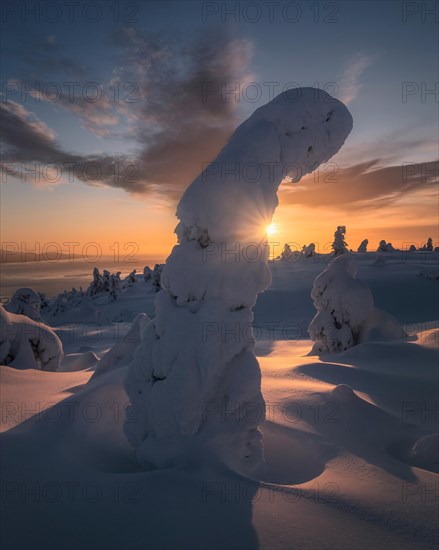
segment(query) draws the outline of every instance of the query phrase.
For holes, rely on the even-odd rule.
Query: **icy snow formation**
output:
[[[63,354],[62,343],[54,332],[46,325],[36,322],[25,316],[8,312],[0,305],[0,364],[20,369],[26,369],[30,368],[51,371],[58,370]]]
[[[147,326],[127,375],[126,388],[131,402],[124,427],[129,440],[137,449],[138,461],[160,467],[174,463],[190,448],[194,449],[198,441],[244,470],[259,463],[263,456],[262,438],[258,426],[265,418],[265,405],[260,388],[261,374],[254,352],[254,340],[252,328],[253,312],[257,297],[271,282],[266,231],[278,203],[277,190],[285,176],[296,182],[333,156],[340,149],[352,128],[352,117],[345,106],[325,92],[309,87],[285,92],[255,111],[252,116],[240,125],[217,157],[194,181],[185,192],[177,208],[178,224],[175,231],[178,238],[161,276],[161,289],[156,298],[156,318]]]
[[[356,266],[351,254],[343,254],[332,261],[322,273],[315,279],[311,295],[317,312],[308,329],[311,338],[315,343],[313,350],[318,353],[337,352],[344,351],[356,344],[360,334],[362,325],[373,312],[373,296],[368,286],[356,278]]]

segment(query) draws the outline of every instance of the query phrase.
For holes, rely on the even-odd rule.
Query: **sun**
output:
[[[273,223],[272,223],[266,227],[266,231],[267,235],[271,235],[275,234],[277,229],[275,224]]]

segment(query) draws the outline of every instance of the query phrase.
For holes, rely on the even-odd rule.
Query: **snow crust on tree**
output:
[[[286,176],[296,182],[333,156],[340,148],[352,129],[352,117],[344,105],[322,90],[302,88],[283,93],[255,111],[251,117],[240,125],[216,158],[185,191],[177,208],[178,223],[176,230],[178,241],[167,261],[161,277],[161,288],[156,299],[156,317],[146,328],[126,378],[126,389],[131,402],[124,427],[128,439],[136,448],[139,462],[160,467],[180,461],[185,453],[201,444],[212,449],[244,470],[259,464],[263,458],[262,437],[258,427],[265,417],[265,405],[261,392],[261,372],[254,353],[254,338],[251,324],[257,296],[270,285],[271,275],[268,265],[269,250],[265,229],[269,225],[278,202],[277,189]],[[248,414],[248,406],[252,407],[253,414]]]
[[[0,305],[0,364],[7,365],[19,369],[39,369],[49,371],[57,371],[63,358],[63,350],[61,341],[52,329],[25,316],[8,312]]]
[[[334,234],[334,240],[332,244],[333,251],[335,256],[337,256],[349,252],[347,248],[348,243],[345,242],[346,226],[337,226],[337,229]]]
[[[35,321],[40,321],[41,317],[40,315],[41,301],[40,295],[31,288],[19,288],[14,293],[10,301],[5,306],[5,308],[8,312],[18,314],[25,315]]]
[[[315,343],[312,351],[319,353],[331,353],[344,351],[357,344],[363,323],[372,313],[374,307],[372,294],[368,286],[356,278],[357,269],[351,254],[344,254],[333,260],[321,274],[315,279],[311,295],[317,312],[308,329],[311,338]]]
[[[357,250],[359,254],[360,253],[366,253],[367,251],[368,239],[364,239],[359,246]]]

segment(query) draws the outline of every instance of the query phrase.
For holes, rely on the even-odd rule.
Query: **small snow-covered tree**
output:
[[[357,269],[351,254],[345,254],[334,259],[320,275],[315,279],[311,295],[317,312],[308,329],[311,338],[315,343],[312,351],[319,353],[331,353],[343,351],[355,345],[360,334],[362,323],[371,315],[373,308],[373,299],[371,291],[363,282],[356,278]]]
[[[333,251],[335,256],[338,256],[345,253],[349,252],[347,248],[348,244],[345,242],[346,226],[337,226],[337,229],[334,234],[334,240],[332,244]]]
[[[315,243],[311,243],[308,245],[304,245],[302,250],[303,256],[307,258],[315,255]]]
[[[409,250],[411,252],[415,252],[417,250],[415,245],[411,244],[413,245],[410,245]]]
[[[368,239],[364,239],[359,246],[357,251],[359,252],[357,253],[366,253],[367,251]]]
[[[152,275],[152,286],[155,292],[159,292],[161,288],[161,277],[163,269],[163,264],[155,264],[154,269]]]

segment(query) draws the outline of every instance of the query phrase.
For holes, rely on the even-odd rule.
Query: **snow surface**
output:
[[[313,282],[333,258],[321,255],[295,260],[270,262],[274,282],[257,302],[254,326],[255,350],[262,372],[261,384],[266,406],[266,419],[259,424],[264,434],[264,463],[249,476],[242,476],[227,460],[206,449],[196,449],[187,463],[168,469],[144,471],[123,432],[124,410],[129,403],[124,387],[127,365],[104,372],[88,383],[93,374],[92,363],[123,341],[131,326],[131,321],[90,327],[86,317],[81,324],[54,326],[66,352],[60,371],[20,370],[7,366],[0,367],[2,409],[0,438],[2,505],[0,532],[2,549],[65,550],[104,548],[109,550],[154,548],[185,549],[260,548],[265,550],[298,548],[362,550],[366,548],[429,549],[438,547],[437,518],[437,462],[435,456],[438,428],[438,360],[439,331],[437,319],[438,281],[416,276],[437,266],[438,254],[390,253],[381,267],[373,264],[375,253],[354,254],[359,278],[372,290],[375,306],[390,313],[410,335],[389,341],[368,341],[341,353],[318,357],[309,355],[312,344],[305,331],[315,312],[311,297]],[[149,306],[148,315],[153,318],[151,283],[139,279],[135,285],[122,291],[117,301],[104,304],[106,318],[116,317],[118,310]],[[255,408],[251,405],[246,414],[255,415]]]

